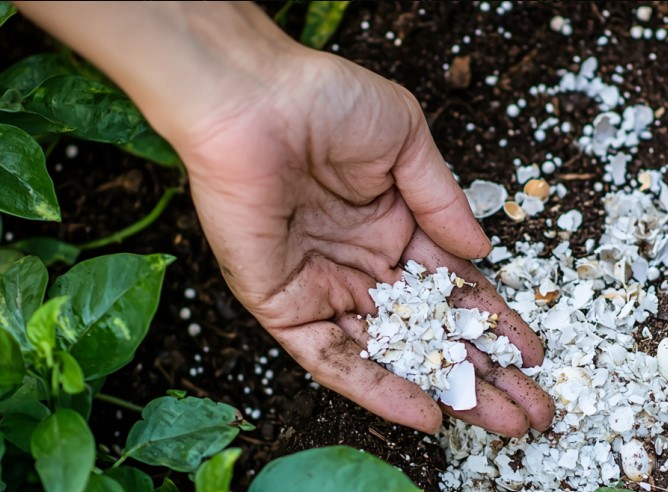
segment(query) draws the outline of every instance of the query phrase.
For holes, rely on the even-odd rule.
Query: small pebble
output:
[[[641,39],[643,35],[643,29],[642,27],[638,25],[633,25],[630,30],[630,34],[633,39]]]
[[[641,21],[641,22],[645,22],[649,21],[652,15],[653,11],[651,7],[643,5],[644,6],[640,6],[637,8],[636,15],[637,19]]]
[[[458,54],[460,51],[460,46],[458,45],[453,45],[451,48],[451,52],[454,54]]]
[[[9,232],[6,232],[4,236],[6,241],[9,242],[13,241],[14,237],[14,235],[12,232],[8,231]]]
[[[515,104],[509,104],[507,108],[506,112],[509,117],[513,118],[517,117],[520,113],[520,108]]]
[[[391,40],[393,40],[395,37],[395,33],[391,31],[387,31],[385,35],[386,39]]]
[[[196,296],[196,291],[192,288],[186,288],[184,292],[184,297],[188,299],[194,299]]]
[[[546,161],[542,164],[541,168],[542,172],[546,174],[551,174],[555,172],[556,168],[555,164],[551,161]]]
[[[180,311],[179,314],[180,318],[184,320],[186,320],[190,318],[192,313],[191,314],[191,310],[187,307],[183,307]]]
[[[485,77],[485,83],[490,86],[495,86],[498,81],[498,76],[494,75],[489,75]]]
[[[595,182],[593,186],[594,191],[599,192],[603,191],[603,184],[599,182]]]
[[[368,30],[370,26],[369,22],[365,20],[360,23],[361,30]]]
[[[278,356],[280,352],[278,348],[271,348],[270,350],[269,348],[268,355],[271,357],[276,357]]]
[[[572,34],[573,30],[572,26],[568,23],[562,28],[561,33],[565,36],[569,36]]]
[[[561,16],[554,16],[550,21],[550,27],[553,31],[557,32],[561,32],[561,31],[565,24],[565,19]]]
[[[486,2],[481,2],[479,7],[482,12],[486,12],[490,11],[490,4]]]
[[[65,152],[66,157],[70,159],[74,159],[78,154],[78,150],[79,150],[77,146],[73,144],[71,144],[66,147]]]
[[[660,41],[661,41],[665,40],[668,34],[668,32],[667,30],[663,28],[660,28],[656,30],[655,34],[655,38]]]
[[[201,326],[197,323],[191,323],[188,327],[188,331],[189,335],[193,337],[198,336],[201,332]]]
[[[535,131],[534,135],[534,139],[538,142],[542,142],[545,140],[546,136],[545,131],[541,129],[539,129]]]

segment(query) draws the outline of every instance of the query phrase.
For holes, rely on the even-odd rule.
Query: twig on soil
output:
[[[387,443],[387,438],[374,428],[373,427],[369,427],[368,430],[369,433]]]
[[[565,174],[561,174],[558,176],[560,180],[568,181],[583,180],[587,180],[594,179],[597,175],[593,173],[585,173],[581,174],[575,173],[567,173]]]

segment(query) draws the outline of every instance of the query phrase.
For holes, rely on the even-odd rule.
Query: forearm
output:
[[[247,91],[266,75],[269,79],[278,55],[294,48],[294,44],[255,4],[244,2],[156,2],[15,2],[22,13],[96,65],[115,81],[135,102],[157,130],[168,138],[179,132],[179,126],[196,120],[211,108],[202,106],[217,103],[233,106],[248,98]],[[252,77],[253,85],[247,82]]]

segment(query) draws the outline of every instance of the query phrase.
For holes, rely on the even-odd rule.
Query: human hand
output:
[[[465,258],[484,257],[491,246],[470,212],[468,204],[433,142],[419,105],[405,89],[339,57],[304,51],[287,62],[263,97],[254,94],[231,115],[211,111],[177,148],[189,170],[192,194],[203,227],[231,291],[275,338],[316,380],[386,419],[433,433],[443,418],[437,404],[413,384],[358,356],[366,344],[366,323],[356,315],[376,312],[367,290],[380,281],[392,283],[401,277],[401,263],[413,258],[433,269],[443,264],[479,287],[460,290],[455,303],[500,314],[497,332],[507,336],[521,349],[526,366],[540,365],[544,354],[539,340],[496,293],[493,287]],[[551,398],[516,368],[500,368],[470,344],[468,353],[478,372],[477,392],[478,404],[472,411],[456,412],[442,404],[442,411],[502,434],[520,436],[531,427],[544,431],[551,423],[554,410]]]
[[[128,93],[156,129],[175,146],[188,168],[193,198],[203,227],[223,273],[234,294],[290,354],[320,382],[388,420],[433,433],[443,420],[440,407],[415,385],[358,356],[366,341],[366,323],[356,315],[376,312],[367,290],[379,281],[392,282],[401,278],[401,263],[413,258],[431,269],[443,265],[479,286],[460,290],[454,299],[457,305],[499,313],[497,333],[508,336],[521,350],[527,367],[543,362],[541,342],[466,259],[484,257],[491,247],[434,143],[418,104],[406,90],[344,59],[306,49],[289,39],[256,6],[245,2],[188,3],[18,2],[23,13],[98,65]],[[477,371],[477,407],[463,413],[441,406],[445,412],[498,433],[519,436],[531,428],[547,429],[555,411],[550,397],[516,368],[501,369],[470,345],[467,352]]]

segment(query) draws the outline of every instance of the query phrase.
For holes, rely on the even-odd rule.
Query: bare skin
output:
[[[286,37],[254,5],[217,3],[189,7],[132,4],[133,22],[145,27],[140,34],[127,34],[127,6],[31,2],[19,4],[20,10],[104,69],[134,100],[156,129],[176,147],[188,170],[193,198],[202,225],[231,291],[290,354],[319,382],[389,420],[427,432],[436,432],[442,420],[442,411],[502,434],[520,436],[531,427],[544,431],[550,424],[555,410],[549,396],[519,371],[495,367],[485,355],[470,349],[470,359],[477,368],[479,405],[469,412],[456,412],[439,405],[417,387],[358,355],[365,342],[364,324],[356,315],[375,312],[368,290],[379,281],[392,282],[400,278],[402,262],[413,258],[432,269],[443,264],[480,286],[457,299],[457,304],[491,309],[500,314],[499,330],[519,346],[527,366],[541,364],[544,352],[537,337],[501,299],[467,259],[484,257],[491,247],[433,141],[417,101],[405,89],[341,58],[303,48]],[[118,54],[126,42],[135,49],[128,59]],[[68,8],[76,9],[76,23],[63,14]],[[161,45],[172,48],[168,57]],[[151,42],[158,35],[163,45]]]

